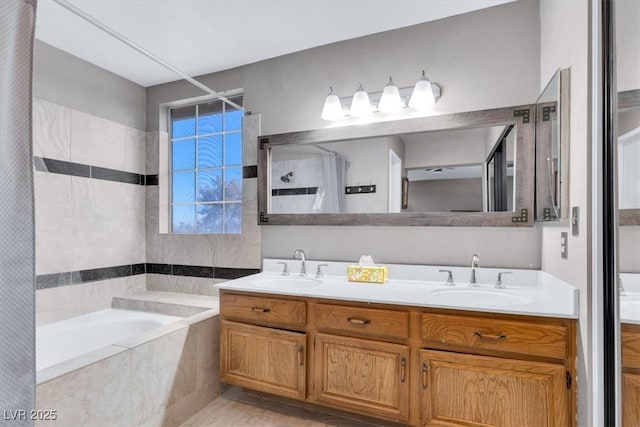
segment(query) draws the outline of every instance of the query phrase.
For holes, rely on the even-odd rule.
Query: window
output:
[[[218,100],[170,109],[171,188],[170,192],[171,208],[171,232],[178,233],[234,234],[242,231],[242,122],[243,112]],[[242,97],[230,98],[235,103],[242,105]]]

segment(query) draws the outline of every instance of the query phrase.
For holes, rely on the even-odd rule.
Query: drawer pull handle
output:
[[[347,319],[350,323],[355,324],[362,325],[366,325],[372,322],[368,319],[363,319],[352,317],[348,317]]]
[[[297,346],[298,360],[299,366],[303,366],[304,364],[304,360],[303,353],[304,347],[303,345],[299,345]]]
[[[404,383],[406,379],[406,367],[407,363],[406,358],[402,358],[401,363],[401,383]]]
[[[422,388],[425,389],[427,388],[428,384],[428,364],[425,362],[423,362],[422,367]]]
[[[474,335],[481,339],[493,340],[498,342],[504,340],[507,336],[501,333],[502,334],[496,335],[491,335],[483,334],[479,331],[474,331]]]
[[[271,311],[269,308],[263,307],[253,307],[250,309],[254,312],[256,312],[267,313]]]

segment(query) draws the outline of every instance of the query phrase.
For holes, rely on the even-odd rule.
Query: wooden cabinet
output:
[[[409,412],[409,346],[318,333],[315,337],[314,354],[315,369],[314,396],[316,401],[349,410],[355,410],[370,415],[374,415],[394,420],[407,421]]]
[[[424,425],[431,426],[445,425],[524,427],[562,427],[570,425],[569,419],[565,369],[562,365],[437,351],[423,350],[421,354],[421,386],[423,390],[423,415]]]
[[[305,399],[306,377],[305,358],[306,334],[278,330],[227,321],[222,321],[221,326],[221,381],[282,396],[298,399]]]
[[[622,415],[622,427],[636,427],[640,426],[640,325],[634,324],[622,324],[621,330],[622,334],[622,403],[621,407]]]
[[[265,392],[411,425],[485,427],[576,426],[575,366],[576,338],[574,320],[363,303],[321,299],[225,291],[221,295],[221,375],[224,382]],[[629,399],[638,399],[640,392],[640,369],[624,376]],[[634,364],[640,360],[640,340],[632,339],[632,351],[625,354]],[[625,417],[634,423],[640,418],[636,409]]]

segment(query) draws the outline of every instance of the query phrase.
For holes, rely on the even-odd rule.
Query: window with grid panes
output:
[[[171,232],[176,233],[233,234],[242,232],[242,111],[219,100],[170,109],[171,191]],[[238,105],[242,105],[242,97],[229,98]]]

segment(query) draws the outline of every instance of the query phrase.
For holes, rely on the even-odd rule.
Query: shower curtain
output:
[[[36,5],[36,0],[0,0],[0,171],[2,178],[0,182],[0,424],[14,426],[27,426],[33,424],[29,412],[35,405],[35,287],[32,143],[31,117],[33,49]]]
[[[337,213],[344,212],[344,194],[346,170],[348,166],[348,161],[343,157],[335,153],[327,153],[322,155],[321,159],[322,163],[322,185],[316,194],[316,199],[312,211],[315,213]]]

